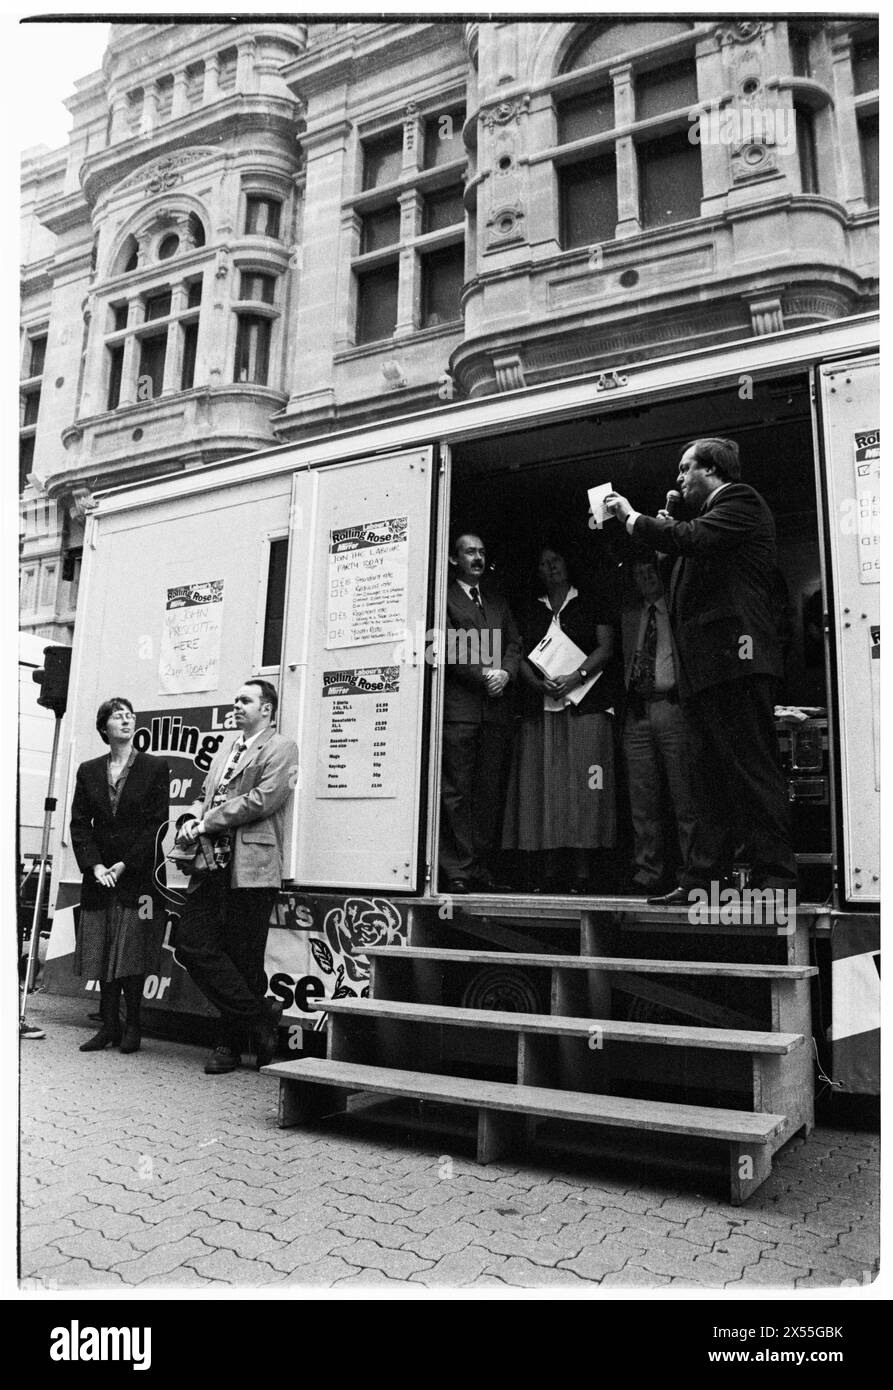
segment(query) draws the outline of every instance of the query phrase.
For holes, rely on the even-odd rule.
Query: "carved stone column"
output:
[[[255,68],[256,40],[252,37],[246,37],[238,41],[237,53],[236,90],[241,93],[249,93],[255,90]]]
[[[842,200],[850,211],[863,211],[867,206],[864,185],[858,125],[854,102],[854,88],[852,68],[852,44],[849,34],[835,34],[831,44],[832,76],[834,93]]]
[[[418,111],[417,103],[409,102],[404,109],[403,140],[403,157],[402,166],[403,172],[415,172],[422,167],[424,155],[423,145],[424,137],[424,122]]]
[[[202,96],[202,105],[215,101],[219,95],[219,60],[216,54],[206,56],[204,63],[204,76]]]
[[[421,195],[414,189],[401,194],[399,199],[401,222],[400,240],[403,245],[399,259],[399,272],[397,316],[394,338],[408,336],[415,332],[420,320],[421,296],[421,267],[414,246],[405,244],[412,241],[421,233],[423,208]]]
[[[178,316],[187,308],[187,289],[184,281],[179,281],[171,284],[171,301],[170,312],[172,319],[168,327],[162,390],[162,394],[167,395],[179,390],[182,359],[182,332],[181,325],[174,316]]]
[[[171,111],[171,119],[174,120],[185,114],[187,110],[187,77],[185,68],[180,68],[173,75],[173,81]]]
[[[125,339],[123,357],[119,403],[125,405],[134,404],[137,398],[137,380],[138,340],[135,332],[131,331]],[[145,321],[145,306],[141,295],[136,295],[128,301],[127,328],[133,331]]]
[[[111,109],[112,113],[111,138],[112,143],[118,143],[130,137],[129,116],[129,101],[126,93],[120,92],[114,96]]]
[[[156,128],[158,124],[158,102],[159,96],[157,83],[153,81],[146,84],[143,95],[143,101],[140,128],[140,135],[151,134]]]
[[[622,136],[615,143],[616,160],[617,216],[616,237],[619,239],[639,234],[640,230],[638,167],[634,142],[630,136]],[[614,86],[615,124],[619,127],[627,125],[635,120],[634,92],[632,82],[632,73],[630,64],[623,64],[609,70]]]

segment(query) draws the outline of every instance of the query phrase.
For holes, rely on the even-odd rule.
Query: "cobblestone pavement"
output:
[[[539,1288],[591,1294],[596,1288],[679,1286],[728,1290],[861,1286],[871,1281],[878,1259],[879,1143],[877,1134],[820,1126],[806,1144],[795,1139],[778,1159],[772,1177],[745,1207],[731,1207],[718,1193],[651,1170],[642,1180],[617,1167],[556,1158],[479,1168],[466,1153],[450,1155],[444,1135],[418,1134],[399,1142],[394,1133],[351,1120],[323,1130],[279,1130],[276,1125],[276,1083],[248,1069],[216,1078],[203,1075],[204,1048],[148,1038],[138,1054],[77,1052],[90,1030],[86,1001],[37,996],[28,1016],[46,1026],[47,1038],[21,1044],[21,1277],[23,1288],[68,1290],[320,1286],[382,1285],[420,1294],[464,1287]]]

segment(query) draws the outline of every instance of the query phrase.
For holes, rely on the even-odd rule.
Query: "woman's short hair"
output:
[[[565,563],[569,583],[575,587],[579,587],[580,577],[580,565],[575,549],[556,538],[541,537],[534,551],[533,564],[534,572],[538,571],[539,566],[543,553],[548,550],[560,556]],[[536,573],[537,592],[545,592],[545,586]]]
[[[108,745],[109,741],[106,731],[107,722],[110,716],[120,708],[126,708],[134,716],[134,710],[132,704],[126,697],[112,697],[101,704],[97,712],[96,721],[96,728],[102,741]]]

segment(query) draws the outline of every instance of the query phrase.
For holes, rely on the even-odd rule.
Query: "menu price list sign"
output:
[[[317,798],[392,798],[396,796],[395,742],[399,680],[399,667],[372,667],[323,673],[323,694]]]
[[[854,455],[856,483],[860,584],[880,583],[880,429],[856,432],[854,436]]]
[[[361,646],[405,637],[408,578],[408,516],[401,516],[332,530],[330,534],[326,620],[326,649]]]

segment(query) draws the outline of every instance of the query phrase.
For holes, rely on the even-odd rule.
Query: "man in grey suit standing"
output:
[[[457,534],[450,549],[452,575],[447,594],[447,632],[441,784],[440,867],[445,891],[459,893],[471,890],[498,891],[489,860],[501,829],[506,761],[512,733],[512,685],[517,675],[521,644],[517,627],[505,598],[480,588],[486,565],[485,545],[477,534]]]
[[[194,870],[177,934],[176,955],[200,989],[221,1014],[220,1038],[205,1066],[206,1074],[230,1073],[240,1065],[243,1034],[252,1029],[257,1068],[269,1063],[275,1054],[282,1006],[265,999],[264,955],[271,911],[281,882],[286,808],[297,781],[298,745],[273,730],[278,701],[275,689],[267,680],[248,679],[234,698],[235,720],[241,733],[231,746],[221,746],[207,775],[201,819],[187,822],[179,836],[188,846],[201,837],[198,858],[209,866],[205,871]]]

